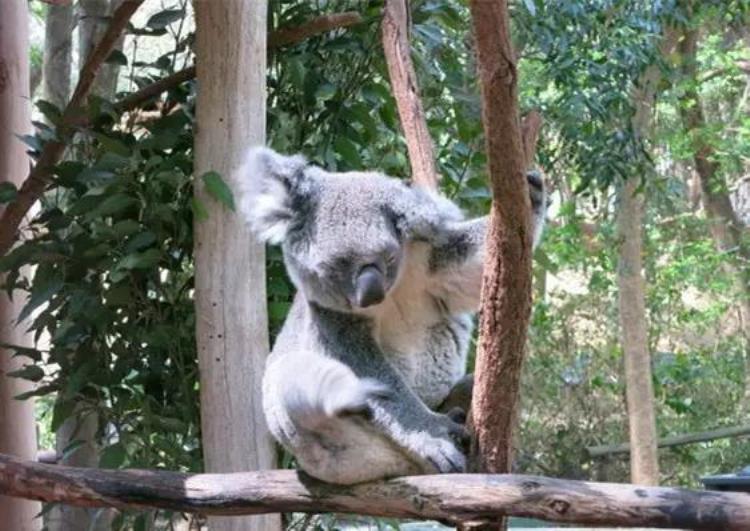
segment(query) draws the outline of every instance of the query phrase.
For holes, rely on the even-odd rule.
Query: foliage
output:
[[[616,306],[616,245],[612,191],[624,177],[641,177],[648,200],[644,232],[649,321],[660,435],[670,435],[747,422],[746,411],[739,407],[747,385],[748,349],[733,317],[738,294],[725,266],[728,257],[716,252],[705,219],[690,198],[691,150],[678,115],[683,81],[676,72],[678,57],[666,58],[652,139],[637,138],[632,131],[632,90],[644,68],[658,60],[656,46],[665,22],[698,24],[703,29],[699,58],[707,131],[727,184],[734,187],[747,172],[750,149],[747,73],[740,66],[750,58],[744,2],[706,3],[694,14],[675,1],[525,0],[512,3],[515,42],[521,53],[520,74],[522,107],[542,109],[545,123],[538,160],[555,186],[553,220],[536,260],[536,301],[526,367],[517,470],[556,476],[619,481],[628,479],[626,459],[591,460],[584,447],[628,439]],[[17,287],[29,292],[25,311],[40,342],[39,349],[17,350],[29,362],[19,376],[39,382],[35,395],[44,397],[45,424],[53,431],[74,412],[96,411],[101,419],[102,465],[201,470],[198,388],[194,335],[192,227],[206,212],[192,197],[193,83],[186,83],[139,112],[120,117],[110,101],[92,97],[86,110],[90,125],[81,129],[23,243],[0,262],[0,270],[8,272],[7,288]],[[323,13],[356,10],[365,23],[277,50],[269,57],[268,141],[281,152],[303,152],[309,159],[336,170],[376,168],[398,177],[408,177],[406,152],[379,42],[380,0],[293,1],[272,0],[268,17],[273,27],[295,26]],[[488,203],[479,102],[465,1],[412,1],[413,54],[445,192],[472,214],[487,212]],[[119,98],[190,63],[193,35],[183,27],[190,12],[183,1],[148,15],[144,27],[130,28],[140,43],[158,40],[162,45],[155,57],[143,56],[144,44],[117,59],[124,62]],[[748,449],[737,441],[726,440],[662,451],[664,481],[695,486],[701,474],[730,471],[749,461]],[[272,337],[279,330],[294,295],[277,248],[268,252],[268,304]],[[33,149],[53,137],[59,110],[39,100],[36,107],[48,120],[29,141]],[[231,208],[234,200],[220,175],[200,175],[215,198]],[[14,200],[16,190],[0,186],[0,204]],[[335,521],[297,521],[300,526],[335,526]],[[293,464],[289,455],[281,457],[284,467]]]

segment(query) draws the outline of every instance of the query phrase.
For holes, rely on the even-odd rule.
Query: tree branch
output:
[[[81,71],[78,83],[57,127],[57,139],[47,142],[44,146],[36,164],[19,190],[17,198],[7,206],[0,218],[0,256],[5,255],[14,243],[17,230],[28,211],[41,196],[51,180],[55,165],[59,162],[74,131],[73,126],[81,114],[99,68],[109,55],[133,14],[145,0],[124,0],[114,12],[107,30],[86,61]]]
[[[588,525],[737,530],[750,528],[750,495],[742,493],[722,493],[659,487],[638,487],[633,485],[562,480],[520,475],[447,475],[404,477],[388,481],[350,486],[338,486],[322,483],[291,470],[266,471],[223,474],[188,474],[151,470],[107,470],[39,464],[0,454],[0,494],[85,507],[111,507],[124,510],[154,508],[209,515],[241,515],[283,512],[334,512],[398,518],[447,520],[455,523],[486,520],[503,515],[539,518],[544,520]]]
[[[417,183],[432,189],[437,189],[439,180],[435,164],[434,148],[427,125],[424,110],[419,95],[418,83],[410,55],[408,16],[408,5],[406,0],[387,0],[382,23],[382,41],[391,83],[407,145],[412,172],[412,179]]]
[[[58,140],[48,142],[44,147],[37,162],[19,191],[17,198],[7,206],[0,219],[0,256],[5,255],[12,246],[21,222],[33,204],[40,198],[51,181],[54,166],[59,162],[72,135],[72,127],[84,125],[87,119],[81,109],[89,92],[98,69],[111,52],[115,42],[134,12],[144,0],[125,0],[112,16],[109,28],[85,64],[76,90],[64,112],[58,131]],[[269,36],[269,48],[279,47],[296,43],[323,32],[350,26],[361,22],[361,16],[354,11],[318,17],[298,27],[277,30]],[[115,105],[116,110],[122,113],[136,108],[165,91],[196,77],[195,67],[189,67],[153,83],[124,98]]]

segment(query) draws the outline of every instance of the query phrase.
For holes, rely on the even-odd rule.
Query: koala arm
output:
[[[431,292],[445,303],[452,314],[478,311],[485,251],[485,239],[489,222],[489,215],[472,220],[446,223],[439,237],[433,239],[433,245],[429,260],[428,268],[430,275]],[[541,238],[547,206],[546,192],[540,175],[531,171],[527,174],[532,210],[532,250],[536,248]]]
[[[346,365],[361,381],[377,382],[386,392],[371,393],[367,402],[369,421],[390,440],[411,458],[422,465],[426,471],[457,472],[465,470],[465,457],[462,447],[466,437],[465,429],[445,415],[431,411],[406,383],[401,375],[386,359],[382,351],[373,339],[368,324],[358,317],[316,308],[315,312],[323,344],[327,346],[325,354]]]

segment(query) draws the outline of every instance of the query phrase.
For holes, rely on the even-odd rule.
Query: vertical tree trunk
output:
[[[685,31],[679,46],[681,57],[685,88],[679,105],[683,125],[692,142],[693,160],[700,185],[701,199],[709,221],[710,231],[718,250],[726,255],[728,259],[725,266],[734,279],[735,289],[739,297],[738,307],[742,332],[745,338],[745,396],[741,405],[745,411],[750,411],[750,247],[743,239],[743,232],[747,232],[732,205],[726,181],[721,173],[714,148],[705,136],[706,122],[698,89],[699,83],[696,53],[698,40],[698,31],[694,29]]]
[[[642,271],[642,230],[644,195],[637,191],[639,180],[633,175],[618,189],[617,230],[619,243],[617,276],[619,301],[619,317],[624,357],[630,448],[631,481],[636,484],[657,485],[659,480],[657,438],[654,405],[654,397],[645,303],[645,282]]]
[[[49,5],[45,23],[45,38],[43,60],[43,98],[61,108],[67,104],[70,95],[71,83],[72,41],[72,34],[74,18],[73,9],[72,5]]]
[[[249,146],[265,143],[266,12],[266,0],[225,0],[220,2],[196,2],[197,74],[199,85],[195,147],[196,198],[208,211],[208,218],[195,223],[196,327],[200,372],[202,442],[206,469],[211,472],[221,472],[275,468],[274,446],[263,417],[261,401],[261,382],[269,344],[266,303],[264,246],[253,237],[241,218],[207,195],[200,176],[209,171],[218,171],[232,188],[244,152]],[[215,518],[211,520],[211,530],[279,529],[281,523],[277,514],[259,517]]]
[[[79,0],[78,4],[79,14],[79,54],[81,66],[100,39],[107,27],[109,17],[123,0]],[[111,100],[115,94],[119,70],[119,65],[110,63],[104,63],[97,74],[92,93]],[[121,36],[114,48],[120,50],[125,36]]]
[[[480,80],[489,174],[493,200],[487,237],[479,338],[472,406],[469,421],[473,429],[471,462],[473,471],[505,473],[511,470],[512,443],[518,410],[520,375],[526,347],[526,337],[531,307],[531,238],[528,188],[525,177],[526,164],[517,103],[517,77],[516,58],[510,40],[507,0],[472,0],[470,4]],[[498,522],[495,527],[504,527],[504,522]]]
[[[644,205],[644,195],[637,190],[640,183],[638,177],[632,176],[618,189],[617,230],[619,244],[617,278],[618,284],[619,316],[625,371],[630,448],[631,481],[636,484],[657,485],[659,481],[658,451],[651,363],[651,355],[649,349],[642,256],[643,252],[642,236]],[[633,95],[635,114],[633,118],[633,130],[642,138],[646,138],[650,132],[656,86],[660,78],[659,66],[651,65],[643,74]],[[671,47],[673,39],[670,33],[662,43],[663,50]]]
[[[30,88],[28,22],[27,2],[21,0],[0,2],[0,181],[9,181],[19,185],[27,176],[30,162],[23,145],[14,135],[28,133],[31,127],[30,120],[29,93]],[[30,383],[24,380],[10,377],[6,374],[22,367],[24,358],[13,356],[13,350],[0,348],[0,452],[19,456],[25,459],[34,459],[37,451],[33,400],[17,401],[14,397],[31,389]],[[0,496],[0,528],[27,531],[41,529],[41,520],[35,518],[42,506],[37,502]],[[16,319],[24,300],[18,295],[11,301],[3,291],[0,295],[0,342],[19,345],[30,345],[30,339],[23,326],[15,327]]]

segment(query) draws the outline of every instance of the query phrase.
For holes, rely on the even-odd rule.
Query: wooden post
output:
[[[0,1],[0,182],[7,181],[19,186],[27,174],[30,162],[24,145],[15,135],[29,134],[31,127],[31,116],[29,100],[29,47],[27,2],[20,0]],[[15,357],[12,349],[0,348],[0,452],[16,455],[26,459],[33,459],[36,454],[36,436],[33,400],[17,401],[14,396],[32,389],[31,383],[25,380],[7,376],[7,373],[20,369],[25,363],[24,357]],[[41,509],[40,503],[20,500],[0,496],[0,527],[8,530],[29,531],[41,529],[41,519],[34,519]],[[16,327],[16,319],[25,302],[18,292],[11,301],[3,290],[0,294],[0,342],[11,344],[30,346],[30,339],[25,332],[23,325]]]
[[[213,472],[224,472],[275,468],[274,444],[266,427],[261,404],[261,382],[269,346],[265,282],[265,247],[254,238],[240,217],[206,193],[201,178],[205,172],[217,171],[231,188],[244,152],[249,146],[265,143],[266,55],[267,0],[223,0],[195,2],[197,39],[196,62],[198,85],[195,167],[196,199],[208,210],[208,218],[195,222],[196,327],[200,374],[202,443],[206,470]],[[250,518],[217,518],[210,521],[211,530],[226,531],[279,529],[279,515]]]

